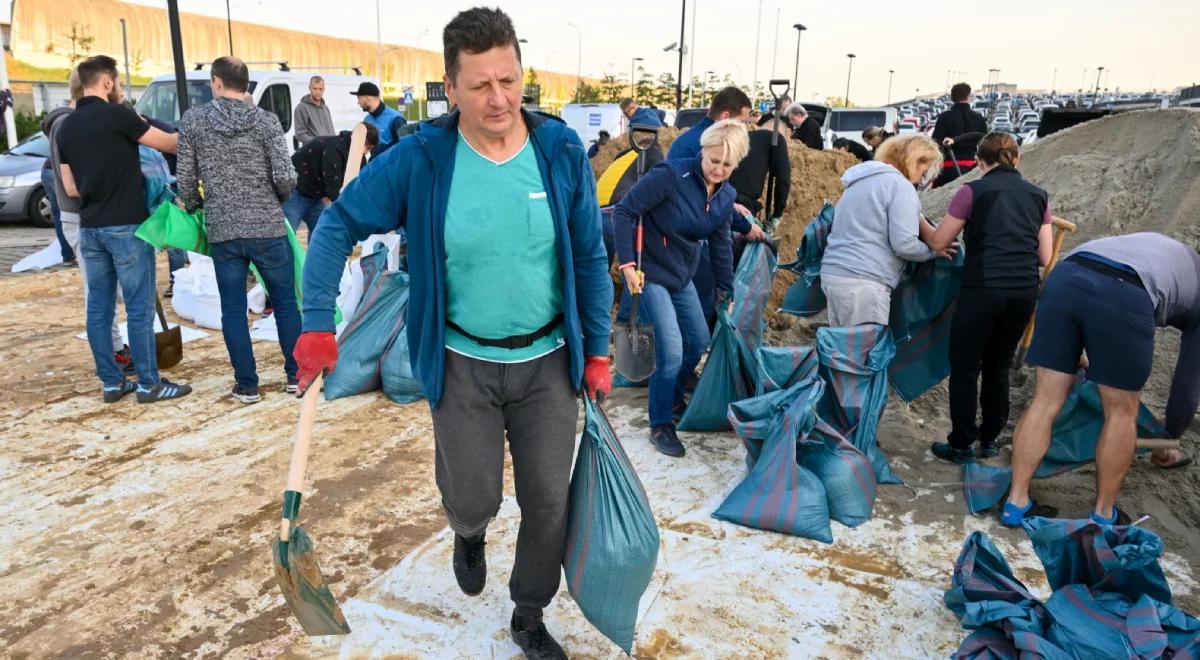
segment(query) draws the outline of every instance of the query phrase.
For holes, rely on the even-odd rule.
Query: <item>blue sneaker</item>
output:
[[[1024,507],[1019,507],[1006,500],[1003,505],[1000,518],[1001,524],[1007,527],[1014,528],[1021,527],[1025,518],[1030,517],[1039,517],[1054,518],[1058,516],[1058,510],[1053,507],[1039,504],[1031,498],[1028,504]]]
[[[103,399],[106,404],[111,404],[117,402],[126,395],[135,391],[137,387],[134,382],[125,380],[119,386],[111,387],[107,386],[103,388]]]

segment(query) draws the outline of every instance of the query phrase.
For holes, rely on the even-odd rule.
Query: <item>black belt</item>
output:
[[[512,350],[527,348],[531,346],[537,341],[552,334],[564,321],[564,314],[557,314],[549,323],[532,333],[524,335],[517,335],[499,339],[483,338],[469,333],[449,319],[445,320],[448,327],[461,335],[483,346],[502,348]]]
[[[1091,259],[1084,255],[1073,255],[1067,258],[1067,261],[1094,272],[1128,283],[1134,284],[1140,288],[1145,289],[1143,282],[1135,272],[1114,267],[1108,264]]]

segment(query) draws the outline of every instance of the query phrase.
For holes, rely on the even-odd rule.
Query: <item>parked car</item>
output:
[[[920,129],[913,123],[909,122],[901,122],[898,127],[897,135],[906,135],[919,133]]]
[[[0,220],[23,220],[41,227],[53,227],[53,220],[50,205],[41,182],[41,170],[50,153],[49,139],[40,131],[28,137],[0,156]]]
[[[688,109],[682,109],[677,113],[674,123],[674,127],[681,130],[685,130],[695,125],[701,121],[707,116],[708,108],[690,108]]]
[[[898,116],[895,109],[890,107],[879,107],[877,108],[834,108],[830,110],[827,124],[828,130],[825,136],[826,148],[832,148],[833,141],[839,138],[846,138],[864,144],[861,134],[864,129],[873,126],[882,128],[890,132],[897,131]]]

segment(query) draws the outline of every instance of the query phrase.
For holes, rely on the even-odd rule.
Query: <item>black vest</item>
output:
[[[972,211],[966,221],[963,235],[966,255],[962,285],[969,287],[1002,288],[1018,289],[1036,287],[1040,281],[1038,256],[1039,234],[1048,204],[1047,192],[1023,179],[1016,169],[998,166],[978,180],[966,184],[973,192]]]

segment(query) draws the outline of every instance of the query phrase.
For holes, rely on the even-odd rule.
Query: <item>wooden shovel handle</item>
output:
[[[355,179],[360,170],[365,150],[366,126],[364,123],[359,123],[353,128],[351,136],[351,143],[343,181],[343,190]]]
[[[312,438],[318,401],[323,379],[319,373],[307,390],[300,403],[300,411],[295,444],[292,453],[285,490],[298,492],[302,490]],[[281,518],[280,540],[286,542],[290,540],[291,522],[286,516]]]
[[[1042,278],[1044,282],[1049,274],[1058,263],[1066,233],[1076,231],[1077,225],[1059,217],[1052,217],[1052,224],[1054,228],[1054,236],[1051,257],[1043,272]],[[1035,328],[1035,318],[1031,317],[1028,323],[1020,345],[1024,349],[1028,349],[1031,343]]]
[[[1140,438],[1136,440],[1136,447],[1140,449],[1180,449],[1180,440],[1176,439],[1146,439]]]

